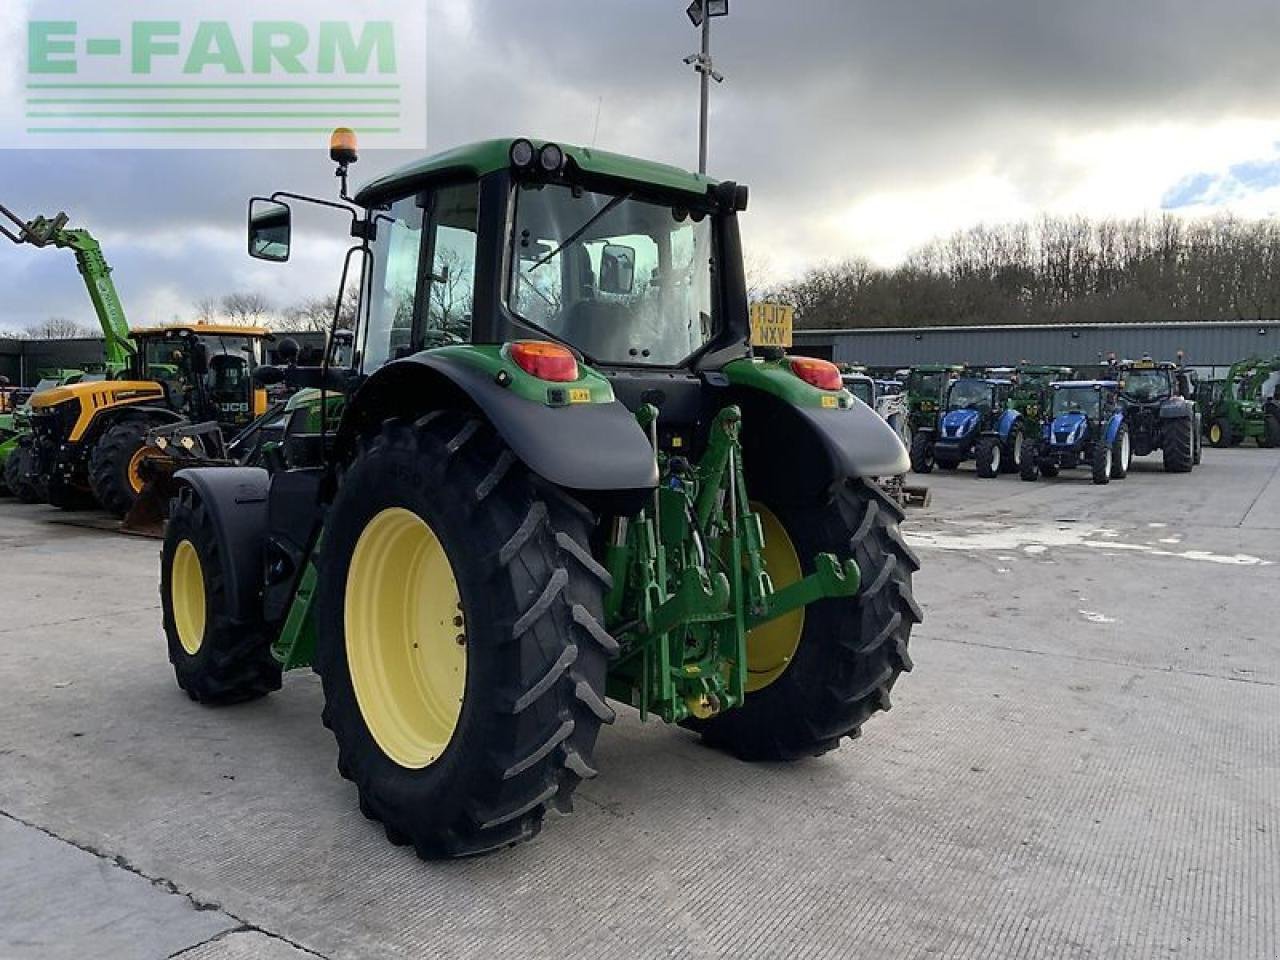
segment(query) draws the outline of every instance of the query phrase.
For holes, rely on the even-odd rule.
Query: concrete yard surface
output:
[[[602,776],[580,787],[571,817],[551,816],[534,842],[474,860],[425,864],[359,814],[353,787],[336,775],[334,741],[320,723],[321,687],[311,672],[287,674],[283,690],[251,705],[211,710],[191,703],[174,685],[159,624],[158,543],[49,521],[56,511],[0,501],[0,546],[5,562],[0,609],[0,958],[144,958],[459,957],[1164,958],[1275,960],[1280,944],[1280,450],[1206,449],[1204,464],[1188,477],[1161,473],[1158,455],[1137,462],[1129,478],[1095,487],[1081,470],[1031,485],[1011,476],[979,481],[971,469],[928,475],[933,505],[911,513],[906,530],[923,563],[915,588],[927,618],[912,636],[915,670],[895,687],[893,709],[832,755],[793,765],[746,765],[702,746],[693,735],[623,712],[601,736],[596,759]]]

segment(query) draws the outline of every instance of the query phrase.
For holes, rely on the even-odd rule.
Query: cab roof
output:
[[[515,140],[526,138],[511,137],[486,140],[456,147],[409,163],[365,184],[356,194],[355,203],[364,206],[375,204],[388,197],[435,179],[479,177],[511,166],[510,151]],[[556,142],[570,162],[586,173],[702,196],[718,182],[714,179],[670,165],[591,148]],[[540,149],[547,141],[530,139],[535,148]]]
[[[143,338],[185,333],[242,336],[261,338],[273,337],[272,331],[264,327],[229,324],[215,324],[194,323],[190,324],[173,324],[130,329],[130,337]]]
[[[1069,381],[1058,381],[1051,384],[1052,388],[1091,388],[1096,386],[1107,388],[1118,388],[1118,382],[1113,380],[1073,380]]]

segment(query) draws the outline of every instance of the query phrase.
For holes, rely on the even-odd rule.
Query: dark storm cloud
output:
[[[1023,0],[880,2],[732,0],[730,18],[715,22],[717,65],[729,79],[713,93],[712,172],[749,182],[753,188],[751,235],[761,247],[775,242],[814,258],[849,254],[812,240],[809,223],[880,191],[929,187],[982,170],[1008,177],[1033,205],[1048,202],[1081,172],[1052,158],[1054,139],[1145,123],[1208,123],[1225,116],[1274,118],[1280,87],[1274,49],[1280,30],[1280,3],[1233,0],[1211,5],[1188,0],[1054,3]],[[478,0],[465,15],[456,0],[431,3],[428,66],[428,133],[432,149],[486,136],[526,133],[600,145],[687,165],[695,158],[696,84],[681,58],[695,49],[698,37],[683,15],[685,0]],[[333,281],[312,260],[268,275],[240,253],[245,197],[283,187],[331,196],[334,177],[320,144],[316,152],[0,152],[0,200],[24,213],[66,211],[113,239],[109,250],[127,295],[140,301],[174,303],[266,281],[281,301],[326,291]],[[0,327],[32,323],[51,314],[85,316],[85,303],[70,262],[50,264],[57,256],[0,248],[0,285],[7,292]],[[368,152],[357,169],[366,177],[408,157]]]

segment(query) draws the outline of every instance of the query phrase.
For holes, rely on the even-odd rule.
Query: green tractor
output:
[[[967,368],[963,365],[951,364],[924,364],[911,367],[905,374],[903,391],[906,397],[909,433],[913,437],[919,429],[933,427],[936,423],[949,387],[952,381],[965,374]]]
[[[286,429],[276,467],[210,467],[179,471],[161,556],[163,624],[178,685],[206,705],[249,700],[281,687],[281,670],[310,665],[320,674],[340,774],[356,783],[362,812],[424,858],[481,853],[534,837],[548,809],[567,810],[578,782],[596,776],[595,742],[618,702],[688,729],[744,760],[791,760],[825,753],[889,705],[920,611],[911,594],[916,561],[897,528],[902,515],[870,478],[906,471],[906,452],[888,425],[846,391],[833,363],[802,357],[753,358],[737,215],[747,207],[746,187],[589,148],[507,138],[431,155],[368,184],[349,203],[355,245],[345,261],[361,273],[362,300],[352,368],[262,368],[258,378],[345,396],[340,417],[300,417]],[[249,252],[265,260],[289,257],[291,193],[251,200]],[[344,188],[355,145],[345,131],[330,145]]]
[[[1233,364],[1224,380],[1209,381],[1200,385],[1198,398],[1204,411],[1205,438],[1215,447],[1235,446],[1251,438],[1261,447],[1280,447],[1280,411],[1276,411],[1274,396],[1268,402],[1264,389],[1280,369],[1280,355],[1269,360],[1252,358]]]

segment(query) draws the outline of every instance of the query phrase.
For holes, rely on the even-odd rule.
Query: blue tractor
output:
[[[921,428],[913,436],[911,448],[912,469],[918,473],[928,473],[935,467],[953,471],[963,462],[973,458],[979,477],[993,478],[1002,473],[1018,473],[1023,458],[1024,436],[1023,415],[1011,406],[1010,399],[1014,384],[1008,379],[961,377],[952,382],[948,388],[943,409],[934,425]]]
[[[1132,458],[1132,448],[1117,381],[1082,381],[1055,382],[1050,385],[1049,406],[1036,439],[1029,443],[1021,464],[1022,480],[1035,481],[1039,476],[1056,477],[1061,470],[1084,466],[1091,470],[1093,484],[1107,484],[1112,479],[1123,479],[1127,474]]]

